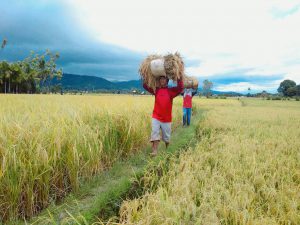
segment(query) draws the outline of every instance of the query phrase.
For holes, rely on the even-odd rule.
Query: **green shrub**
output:
[[[276,96],[271,99],[273,100],[283,100],[285,99],[280,97],[280,96]]]

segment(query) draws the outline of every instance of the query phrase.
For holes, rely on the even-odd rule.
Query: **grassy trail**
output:
[[[187,148],[196,144],[197,140],[194,139],[196,126],[202,118],[203,113],[204,112],[198,109],[197,114],[193,116],[191,126],[187,128],[179,127],[172,133],[172,142],[167,150],[166,150],[162,142],[159,147],[159,155],[153,159],[149,155],[151,149],[150,145],[138,154],[131,156],[125,161],[117,161],[112,168],[89,180],[84,184],[76,194],[71,194],[59,205],[53,205],[49,207],[37,217],[31,220],[29,224],[67,224],[71,223],[86,224],[91,224],[99,218],[104,221],[114,216],[117,216],[121,202],[126,198],[136,197],[139,193],[138,187],[136,187],[136,181],[140,177],[150,168],[157,165],[167,158]]]

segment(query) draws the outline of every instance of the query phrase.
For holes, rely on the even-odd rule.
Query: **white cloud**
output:
[[[248,88],[250,88],[250,93],[255,93],[260,92],[263,90],[269,91],[270,92],[275,93],[281,81],[277,81],[274,81],[268,84],[258,84],[247,82],[241,82],[228,84],[224,85],[220,85],[214,88],[215,90],[222,91],[233,91],[241,93],[249,93]]]
[[[251,0],[245,1],[237,0],[219,1],[215,0],[209,1],[193,0],[181,1],[167,0],[163,1],[155,0],[151,1],[133,0],[122,1],[112,0],[108,1],[88,0],[67,0],[75,10],[77,17],[81,24],[89,29],[99,40],[118,45],[136,51],[150,53],[162,53],[180,51],[186,59],[199,60],[200,66],[186,68],[188,73],[195,76],[211,76],[237,70],[252,69],[248,74],[264,75],[282,74],[287,77],[293,78],[300,83],[300,71],[299,66],[289,65],[286,60],[300,60],[300,12],[296,10],[289,14],[292,9],[300,5],[300,0],[279,0],[271,1]],[[274,9],[285,15],[284,18],[275,16]]]

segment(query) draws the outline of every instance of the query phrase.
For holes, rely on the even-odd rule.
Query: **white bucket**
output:
[[[156,59],[151,61],[150,66],[151,71],[153,75],[153,76],[157,77],[162,76],[166,76],[166,74],[164,66],[164,60],[163,58],[161,59]]]

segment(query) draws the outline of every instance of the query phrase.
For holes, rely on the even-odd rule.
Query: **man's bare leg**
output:
[[[151,155],[155,156],[156,154],[157,156],[158,150],[159,140],[155,141],[153,141],[152,144],[152,151]]]

